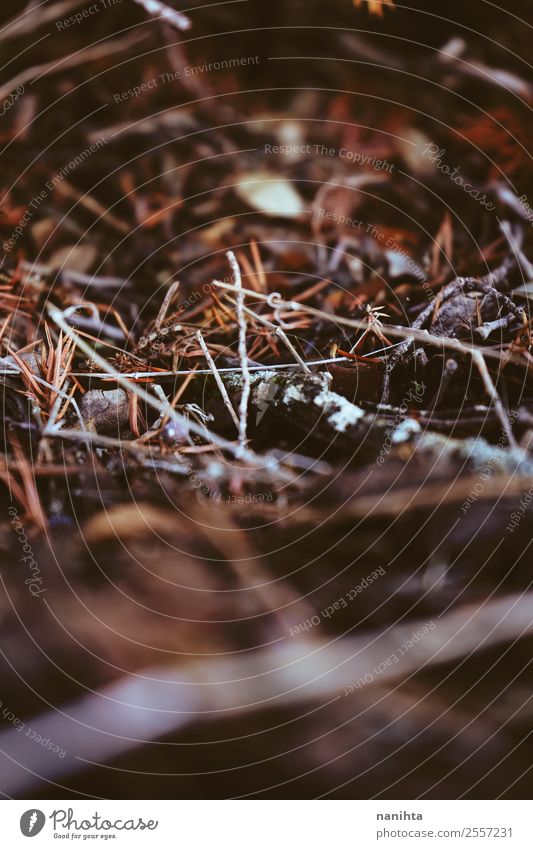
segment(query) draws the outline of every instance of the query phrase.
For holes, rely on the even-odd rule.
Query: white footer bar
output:
[[[366,849],[370,846],[446,849],[489,847],[532,849],[530,801],[357,801],[335,800],[312,801],[268,800],[229,801],[119,800],[20,801],[6,800],[0,806],[2,845],[7,847],[32,846],[36,848],[68,844],[127,847],[185,847],[193,849],[328,849],[335,846],[344,849]],[[35,844],[27,843],[34,836]]]

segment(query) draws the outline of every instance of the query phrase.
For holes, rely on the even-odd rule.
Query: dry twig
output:
[[[219,374],[215,363],[210,353],[203,337],[202,333],[198,330],[196,334],[198,340],[217,385],[226,407],[240,434],[240,422],[231,402],[225,386]]]
[[[233,251],[226,253],[232,269],[234,282],[237,290],[236,306],[236,310],[239,333],[238,351],[243,382],[243,386],[239,404],[239,444],[242,449],[246,444],[247,418],[247,410],[250,392],[250,376],[248,368],[247,350],[246,343],[246,334],[247,330],[246,323],[244,303],[244,295],[242,289],[242,280],[239,266]]]

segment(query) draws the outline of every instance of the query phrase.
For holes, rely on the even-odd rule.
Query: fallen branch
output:
[[[425,331],[393,326],[383,325],[383,329],[387,335],[420,342],[423,345],[429,345],[433,347],[456,352],[470,357],[478,369],[487,393],[493,402],[503,430],[511,446],[516,446],[516,441],[507,415],[505,411],[484,360],[486,356],[496,359],[503,365],[511,359],[504,360],[501,353],[466,344],[456,339],[445,337],[437,337]],[[366,331],[368,327],[368,322],[345,318],[340,316],[333,316],[320,310],[298,302],[282,300],[278,293],[272,293],[267,296],[252,290],[241,290],[248,296],[268,302],[271,306],[309,313],[321,319],[340,325]],[[212,284],[229,291],[235,291],[236,287],[221,281],[214,280]]]

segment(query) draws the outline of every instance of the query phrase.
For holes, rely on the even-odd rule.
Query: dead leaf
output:
[[[89,245],[71,245],[60,248],[52,254],[47,263],[53,271],[60,270],[58,269],[76,271],[82,273],[87,273],[93,265],[97,257],[97,249]]]
[[[304,213],[305,209],[301,198],[291,182],[268,171],[259,171],[246,174],[237,181],[235,191],[248,205],[267,215],[288,218],[299,218]]]
[[[83,418],[87,425],[100,433],[120,431],[120,427],[129,423],[129,410],[127,394],[122,388],[110,390],[90,390],[83,395],[80,402],[80,410]]]

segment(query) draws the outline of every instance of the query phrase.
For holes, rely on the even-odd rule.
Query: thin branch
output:
[[[122,50],[126,50],[141,40],[145,38],[144,33],[141,37],[136,33],[122,39],[109,39],[102,43],[78,51],[72,54],[68,54],[61,59],[56,59],[24,70],[11,80],[0,87],[0,100],[4,99],[14,90],[18,87],[48,74],[61,72],[68,68],[84,65],[88,67],[90,62],[95,62],[110,55],[114,55]]]
[[[310,373],[310,369],[307,363],[303,360],[285,332],[280,326],[275,324],[247,307],[243,307],[246,312],[251,315],[254,319],[273,330],[284,342],[296,360],[298,366],[308,373]]]
[[[139,5],[143,7],[150,16],[161,19],[165,23],[170,24],[180,31],[187,31],[192,25],[190,19],[180,11],[173,8],[164,3],[159,0],[133,0]]]
[[[178,290],[180,285],[179,281],[174,281],[170,286],[166,293],[162,303],[155,321],[155,329],[159,330],[166,317],[172,301],[174,298]]]
[[[520,240],[516,238],[513,232],[511,225],[506,221],[502,221],[500,224],[500,228],[505,237],[510,248],[513,252],[519,266],[527,280],[533,280],[533,266],[521,249]]]
[[[26,11],[12,19],[2,30],[0,34],[0,42],[14,37],[19,38],[23,35],[27,35],[50,21],[56,21],[62,18],[67,17],[67,13],[81,4],[81,0],[60,0],[62,1],[48,6],[40,4],[38,11],[34,8],[28,7]]]
[[[416,330],[412,328],[390,325],[382,325],[388,336],[393,336],[404,340],[408,339],[438,348],[442,348],[469,355],[475,350],[480,350],[485,357],[503,362],[504,358],[503,353],[490,349],[480,349],[449,337],[436,337],[423,330]],[[276,308],[282,308],[293,311],[300,311],[335,324],[359,330],[366,330],[368,326],[368,320],[351,319],[341,316],[331,314],[305,304],[294,301],[284,301],[276,292],[265,295],[252,290],[242,289],[243,293],[247,296],[268,303]],[[213,285],[231,292],[237,292],[236,287],[223,281],[213,280]],[[385,352],[386,347],[379,350]]]
[[[248,362],[246,342],[246,335],[247,331],[241,273],[236,257],[232,251],[228,251],[226,255],[230,263],[235,284],[237,289],[236,310],[239,333],[238,351],[243,383],[239,406],[239,444],[243,449],[246,445],[247,421],[247,411],[250,393],[250,375],[248,367]]]
[[[210,368],[210,370],[214,377],[226,407],[239,432],[240,432],[240,426],[239,419],[234,409],[224,384],[219,374],[215,363],[210,353],[203,337],[202,333],[198,330],[196,334],[200,345]]]
[[[139,371],[127,373],[127,377],[132,380],[154,377],[159,378],[164,377],[187,376],[191,374],[191,370],[158,370],[156,371]],[[301,367],[299,363],[292,362],[247,366],[250,372],[291,369]],[[318,366],[344,362],[349,362],[348,358],[341,356],[308,361],[304,361],[306,366]],[[72,372],[70,376],[104,379],[109,378],[109,373],[89,372]],[[241,373],[241,367],[225,367],[217,369],[218,373]],[[18,374],[14,369],[4,369],[0,371],[0,376],[6,376]],[[198,375],[212,374],[211,369],[197,369],[193,374]],[[383,349],[363,355],[365,357],[382,352]]]
[[[508,415],[504,408],[498,393],[489,372],[481,351],[475,348],[471,354],[473,363],[477,366],[486,391],[491,399],[503,430],[510,446],[517,447],[517,443],[509,419]]]

